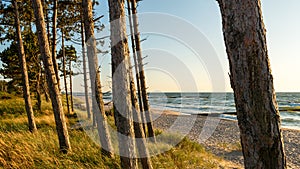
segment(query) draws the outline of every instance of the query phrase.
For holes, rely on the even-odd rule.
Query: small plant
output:
[[[231,143],[218,142],[220,143],[216,144],[218,145],[216,146],[224,151],[230,152],[231,151],[242,151],[242,147],[239,141]]]

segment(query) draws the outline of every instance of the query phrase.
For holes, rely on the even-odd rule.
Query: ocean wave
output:
[[[188,114],[195,114],[207,112],[217,113],[220,112],[236,112],[233,93],[179,93],[181,92],[151,93],[150,91],[149,95],[150,106],[159,109],[166,110],[166,109]],[[296,106],[300,106],[300,93],[276,93],[277,102],[280,108],[288,108],[295,109]],[[300,111],[281,111],[280,113],[283,127],[293,128],[298,126],[300,129]],[[111,101],[112,98],[111,93],[108,92],[103,95],[105,102]],[[221,118],[232,119],[236,119],[236,116],[225,116]],[[84,93],[75,93],[76,96],[84,96]]]
[[[299,119],[291,118],[281,118],[282,122],[286,122],[297,123],[295,122],[299,123],[300,126],[300,120]]]

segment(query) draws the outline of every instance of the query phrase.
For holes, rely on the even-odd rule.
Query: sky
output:
[[[223,39],[221,18],[219,8],[217,2],[213,0],[191,0],[187,1],[175,0],[143,0],[138,7],[140,27],[142,38],[148,39],[142,42],[143,54],[149,56],[144,60],[147,64],[145,66],[149,91],[201,91],[205,92],[232,91],[229,82],[229,66]],[[300,23],[299,19],[300,13],[300,0],[294,0],[283,1],[277,0],[262,0],[262,8],[264,21],[267,31],[267,41],[269,56],[274,82],[275,91],[280,92],[300,92],[300,78],[297,77],[300,73]],[[109,85],[105,81],[109,80],[110,74],[110,67],[108,66],[110,62],[110,55],[103,56],[99,56],[102,67],[102,78],[104,90],[109,90]],[[96,10],[97,13],[104,13],[103,23],[107,24],[109,20],[107,15],[108,11],[108,6],[105,0]],[[187,38],[180,38],[174,33],[181,33],[185,36],[194,36],[194,41]],[[205,38],[195,39],[201,36],[190,34],[194,28],[199,32]],[[178,22],[178,26],[173,27],[168,25],[177,25],[172,22]],[[220,63],[212,63],[217,60]],[[216,72],[222,70],[222,74]],[[107,31],[110,25],[107,25]],[[159,27],[165,27],[166,30]]]
[[[144,60],[148,87],[148,91],[179,91],[192,92],[196,91],[205,92],[220,92],[224,91],[231,92],[228,75],[229,71],[228,61],[223,40],[222,26],[220,13],[218,5],[215,0],[191,0],[187,1],[177,0],[144,0],[139,3],[138,10],[139,14],[140,30],[142,34],[142,39],[147,38],[142,43],[143,55],[147,56]],[[275,91],[280,92],[300,92],[300,78],[298,78],[300,73],[300,23],[299,19],[300,13],[300,0],[290,0],[286,1],[278,0],[262,0],[262,8],[264,21],[267,31],[267,44],[274,82]],[[101,69],[101,76],[103,91],[109,91],[111,78],[110,63],[110,54],[98,56]],[[100,1],[101,4],[95,10],[98,15],[104,15],[102,22],[106,27],[104,31],[96,34],[96,38],[109,35],[109,30],[108,7],[107,1]],[[74,78],[74,91],[83,92],[83,76],[78,76]],[[107,38],[106,45],[101,49],[109,49],[109,41]]]

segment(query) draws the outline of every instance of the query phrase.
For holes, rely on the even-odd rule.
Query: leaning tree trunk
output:
[[[134,33],[132,19],[130,4],[130,0],[127,0],[127,7],[129,20],[129,24],[131,36],[131,40],[133,56],[134,64],[136,75],[136,79],[138,95],[139,108],[141,116],[142,124],[145,135],[146,133],[146,124],[144,114],[143,108],[143,104],[141,94],[140,85],[140,81],[139,76],[140,78],[139,72],[137,58],[135,46],[134,37]]]
[[[51,46],[50,37],[50,25],[48,13],[48,7],[47,0],[45,0],[42,2],[43,4],[42,3],[43,7],[44,11],[45,9],[44,14],[46,25],[46,29],[47,35],[49,46]]]
[[[133,73],[130,59],[128,59],[128,64],[130,69],[129,71],[130,89],[131,99],[133,111],[134,129],[135,137],[137,138],[136,141],[137,147],[140,157],[143,169],[153,169],[152,164],[148,149],[146,145],[145,134],[146,129],[144,121],[142,120],[143,116],[141,112],[144,110],[140,109],[139,110],[139,105],[142,106],[142,102],[139,87],[139,77],[138,73],[137,60],[134,41],[134,37],[132,25],[131,13],[130,4],[129,0],[127,0],[127,4],[129,19],[129,23],[131,35],[131,39],[133,54],[135,64],[136,76],[138,92],[139,102],[140,103],[138,104],[135,85],[134,82]]]
[[[89,100],[88,94],[89,95],[87,75],[86,57],[85,43],[84,28],[84,24],[83,13],[81,12],[82,17],[81,20],[81,29],[82,49],[83,65],[84,82],[84,87],[85,97],[86,107],[88,118],[89,119],[91,119],[91,112]]]
[[[29,131],[31,132],[35,132],[37,130],[34,117],[34,114],[31,101],[30,92],[30,88],[29,84],[27,68],[25,52],[24,51],[23,40],[22,40],[20,24],[18,8],[17,1],[15,0],[12,2],[14,3],[15,13],[15,21],[17,40],[18,45],[19,59],[21,64],[22,70],[23,90],[23,97],[25,102],[25,106],[28,120]]]
[[[128,62],[129,56],[128,42],[127,39],[126,30],[125,11],[124,0],[114,1],[116,0],[109,0],[110,25],[111,37],[111,45],[112,67],[112,89],[113,97],[114,113],[115,121],[117,128],[118,132],[124,136],[119,138],[119,150],[121,155],[121,164],[122,168],[127,169],[137,168],[137,164],[135,158],[135,148],[134,133],[132,117],[132,111],[130,94],[128,74],[129,68]]]
[[[152,164],[148,149],[146,145],[145,133],[143,128],[143,124],[140,113],[139,108],[139,104],[138,106],[136,91],[133,77],[132,70],[129,71],[130,87],[130,91],[132,107],[132,112],[134,123],[133,121],[134,129],[134,133],[136,138],[136,144],[140,157],[143,169],[153,169]],[[130,59],[128,59],[129,63],[128,64],[130,68],[131,66]]]
[[[100,142],[102,147],[102,151],[109,156],[113,156],[112,151],[113,153],[113,147],[112,147],[110,135],[106,116],[105,113],[103,98],[100,79],[100,73],[98,70],[98,62],[96,45],[96,41],[94,35],[94,26],[92,8],[92,2],[89,0],[83,0],[83,7],[85,34],[87,46],[87,53],[89,65],[89,69],[90,79],[92,90],[92,102],[93,114],[95,115],[97,124],[98,132],[100,138]]]
[[[58,70],[58,65],[56,59],[56,41],[57,29],[56,31],[57,24],[56,26],[57,22],[57,10],[58,0],[54,0],[53,3],[53,8],[52,25],[52,37],[53,35],[52,40],[52,60],[53,64],[56,77],[59,90],[60,90],[60,80]]]
[[[134,123],[133,121],[134,127],[134,133],[136,138],[136,144],[140,157],[143,169],[153,169],[152,164],[148,149],[146,145],[145,133],[144,132],[143,128],[143,124],[140,113],[139,109],[139,105],[138,105],[136,92],[133,75],[132,70],[129,71],[130,86],[130,90],[132,109],[133,109],[132,112]],[[130,59],[128,59],[128,64],[130,68],[131,66]]]
[[[130,59],[128,59],[129,70],[130,90],[131,99],[133,120],[135,137],[137,138],[136,141],[137,148],[139,153],[143,169],[150,169],[154,168],[152,166],[151,160],[148,149],[146,145],[145,134],[143,127],[143,121],[142,121],[137,100],[136,90],[134,82],[133,74],[132,72]]]
[[[230,71],[231,85],[234,91],[238,122],[241,135],[241,140],[243,151],[245,168],[286,168],[286,162],[280,126],[280,118],[273,85],[273,78],[271,74],[270,64],[268,57],[266,41],[266,31],[263,23],[260,0],[219,0],[223,24],[223,29],[226,47],[230,65]]]
[[[142,54],[140,42],[140,34],[138,29],[138,25],[137,8],[136,10],[137,5],[136,0],[131,0],[131,4],[133,23],[135,38],[135,42],[137,54],[138,65],[140,77],[139,76],[140,80],[141,88],[143,104],[144,108],[144,113],[146,118],[146,122],[148,130],[148,136],[149,136],[151,141],[156,142],[156,140],[153,127],[151,114],[150,113],[150,108],[148,99],[146,83],[145,76],[142,59]]]
[[[67,81],[66,68],[66,58],[65,53],[64,38],[64,33],[63,29],[61,29],[62,35],[62,56],[63,72],[64,84],[65,92],[67,107],[68,115],[70,115],[70,107],[68,93]]]
[[[60,150],[64,153],[67,153],[71,148],[68,132],[62,105],[56,78],[54,69],[51,57],[50,48],[48,42],[45,25],[42,7],[41,0],[32,0],[33,7],[35,16],[36,28],[37,28],[39,44],[41,53],[43,60],[47,77],[47,81],[49,88],[52,105],[52,106],[54,113],[55,120],[57,133],[58,133],[58,137],[60,146]]]

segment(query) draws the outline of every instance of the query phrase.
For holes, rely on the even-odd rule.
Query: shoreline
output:
[[[239,168],[243,168],[243,156],[241,151],[239,131],[237,120],[233,119],[216,117],[211,118],[220,118],[217,126],[215,130],[211,136],[204,142],[199,142],[199,135],[200,135],[205,122],[207,118],[207,116],[189,114],[185,114],[178,112],[170,110],[164,110],[156,109],[152,108],[151,111],[153,122],[154,127],[163,131],[168,129],[174,122],[178,117],[186,118],[188,123],[189,117],[196,117],[196,119],[191,130],[186,136],[192,140],[204,146],[206,150],[210,151],[217,156],[236,164]],[[285,148],[285,152],[287,159],[287,164],[288,168],[300,168],[300,130],[283,127],[282,126],[282,130]],[[105,109],[108,110],[112,108],[112,101],[111,103],[105,105]],[[178,126],[184,128],[187,124],[179,124],[183,126]]]
[[[220,114],[223,116],[222,119],[231,120],[236,120],[236,112],[234,111],[228,111],[230,112],[225,111],[223,112],[204,112],[198,113],[200,112],[195,112],[195,114],[202,116],[220,116]],[[291,121],[286,121],[286,118],[283,114],[281,117],[282,124],[281,122],[282,129],[285,129],[296,130],[300,131],[300,125],[297,125],[300,123],[289,122]],[[151,108],[151,111],[156,111],[153,113],[164,111],[163,114],[173,114],[173,112],[177,115],[195,115],[188,112],[186,113],[179,112],[178,110],[169,110],[164,108],[158,107],[154,108]],[[78,95],[73,97],[79,99],[81,103],[76,107],[81,107],[81,110],[85,109],[85,99],[84,95]],[[283,107],[279,108],[279,110],[282,114],[282,111],[291,111],[300,110],[300,106],[296,107]],[[108,110],[112,108],[111,100],[107,100],[105,101],[109,101],[105,103],[105,110]],[[292,126],[295,125],[296,125],[296,127]],[[157,114],[161,114],[163,113],[159,113]],[[90,102],[91,104],[91,99]]]
[[[199,137],[202,131],[203,126],[206,125],[205,122],[207,118],[206,116],[197,115],[193,126],[189,132],[186,136],[192,140],[202,145],[209,151],[210,151],[217,156],[222,157],[226,160],[233,162],[239,166],[243,166],[243,157],[240,144],[240,139],[239,128],[236,120],[226,119],[221,118],[211,136],[206,140],[204,142],[200,141]],[[282,128],[282,131],[288,168],[300,168],[300,131],[292,129],[286,128]],[[162,113],[159,117],[154,120],[154,127],[161,130],[165,131],[169,129],[179,117],[185,119],[186,117],[186,121],[189,121],[189,116],[177,114],[179,112],[175,112],[171,115],[169,110],[169,114]],[[184,128],[189,124],[183,123],[177,128]],[[218,118],[217,116],[212,118]]]
[[[200,114],[202,113],[196,114],[186,114],[171,110],[165,110],[155,109],[151,109],[151,113],[164,115],[185,116],[194,115],[202,117],[208,117],[206,116],[210,115],[210,117],[214,117],[215,116],[216,118],[220,118],[222,120],[237,122],[239,120],[233,119],[228,118],[220,117],[220,115],[224,114],[222,113],[215,113],[209,114],[211,113],[206,113]],[[300,127],[299,129],[295,128],[293,128],[283,127],[281,124],[281,129],[284,130],[291,130],[296,132],[300,132]],[[158,113],[161,112],[163,113]],[[226,113],[224,113],[225,114],[226,116]]]

